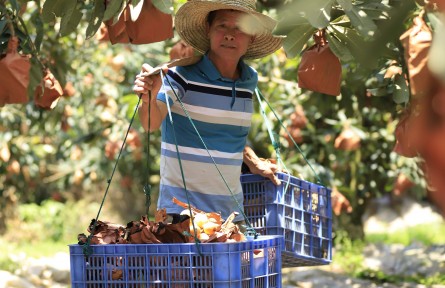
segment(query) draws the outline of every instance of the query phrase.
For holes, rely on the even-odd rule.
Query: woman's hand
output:
[[[280,185],[281,181],[276,177],[275,173],[280,171],[279,166],[271,161],[267,159],[258,158],[254,151],[250,147],[246,146],[244,150],[243,157],[244,161],[248,167],[251,173],[260,175],[264,177],[268,178],[276,185]]]
[[[154,68],[145,62],[142,66],[141,72],[137,75],[134,84],[133,90],[137,95],[142,94],[142,98],[144,102],[148,102],[148,97],[149,91],[151,91],[152,101],[155,102],[157,95],[162,85],[162,81],[159,68]],[[166,65],[161,69],[167,74],[168,69]]]

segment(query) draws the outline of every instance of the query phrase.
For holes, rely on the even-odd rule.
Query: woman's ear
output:
[[[208,22],[206,22],[206,38],[209,39],[210,38],[209,33],[210,35],[210,26]]]

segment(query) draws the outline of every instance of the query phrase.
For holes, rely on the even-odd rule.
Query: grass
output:
[[[368,235],[362,240],[352,240],[347,236],[345,232],[337,231],[337,236],[335,240],[335,252],[333,256],[333,262],[340,266],[342,270],[352,277],[372,280],[375,283],[389,283],[398,284],[406,282],[411,282],[421,284],[428,286],[435,284],[445,284],[445,275],[436,274],[427,278],[420,275],[415,275],[407,277],[403,277],[395,275],[388,275],[381,271],[376,271],[368,269],[362,265],[364,259],[362,253],[363,249],[367,244],[374,243],[395,244],[402,244],[407,246],[415,242],[420,243],[426,246],[437,245],[445,245],[445,224],[441,223],[431,223],[410,227],[396,232],[398,233],[376,234]]]
[[[63,242],[47,241],[40,241],[32,242],[24,241],[12,242],[4,238],[0,238],[0,245],[1,249],[0,258],[0,270],[3,270],[13,272],[17,269],[20,268],[17,260],[23,258],[34,258],[49,257],[56,254],[60,252],[64,252],[68,253],[68,243]]]
[[[30,204],[20,205],[19,209],[19,218],[8,221],[8,229],[6,233],[0,237],[0,270],[4,270],[12,272],[19,267],[16,260],[24,257],[35,258],[48,257],[60,252],[69,252],[68,245],[77,243],[77,235],[80,233],[87,233],[86,229],[92,219],[92,215],[96,215],[98,210],[98,204],[85,201],[64,204],[53,201],[45,201],[42,205]],[[103,216],[107,219],[112,218],[108,216]]]
[[[414,242],[419,242],[427,246],[438,244],[445,244],[445,225],[442,223],[429,223],[427,224],[419,225],[399,230],[395,233],[375,234],[367,235],[365,239],[367,242],[372,243],[402,244],[406,246]]]

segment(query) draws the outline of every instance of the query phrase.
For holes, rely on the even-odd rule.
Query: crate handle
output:
[[[290,134],[290,133],[286,128],[279,117],[278,116],[276,112],[272,107],[267,99],[262,95],[261,91],[256,87],[255,92],[259,101],[260,105],[259,105],[262,111],[262,115],[266,123],[268,128],[268,132],[274,146],[274,148],[276,148],[278,160],[282,162],[281,158],[279,156],[280,154],[278,149],[280,145],[277,145],[275,140],[271,131],[271,129],[269,129],[269,124],[263,108],[262,109],[262,104],[261,100],[262,100],[267,104],[269,108],[273,113],[275,117],[278,121],[281,127],[285,130],[289,137],[292,141],[294,145],[302,156],[316,177],[317,183],[325,187],[327,186],[322,183],[322,182],[319,176],[308,160],[306,156],[303,152],[299,146],[294,140]]]

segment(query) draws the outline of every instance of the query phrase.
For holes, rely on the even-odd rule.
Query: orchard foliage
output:
[[[280,21],[274,34],[287,36],[283,49],[268,57],[250,63],[260,74],[259,88],[273,109],[263,103],[266,113],[264,120],[259,112],[255,114],[249,139],[258,154],[263,157],[281,157],[287,169],[295,175],[316,182],[315,172],[326,186],[335,187],[348,198],[353,208],[354,217],[345,217],[359,224],[364,205],[369,200],[392,191],[396,177],[401,173],[417,184],[412,188],[420,196],[424,195],[423,177],[415,159],[407,159],[392,152],[394,145],[394,131],[400,112],[410,101],[409,89],[400,89],[405,83],[401,77],[387,72],[395,66],[407,73],[399,38],[422,7],[412,0],[311,0],[260,0],[257,7]],[[33,55],[29,89],[30,97],[42,78],[42,67],[49,68],[65,89],[64,94],[53,110],[38,109],[31,100],[25,105],[10,105],[0,108],[0,197],[10,206],[17,202],[41,202],[49,198],[62,201],[79,199],[93,193],[100,201],[120,152],[122,152],[115,177],[111,183],[112,193],[124,192],[113,199],[127,207],[128,213],[135,213],[133,218],[143,213],[145,197],[141,187],[148,181],[155,185],[158,181],[159,133],[151,134],[149,143],[137,117],[132,126],[125,146],[120,150],[138,99],[131,91],[134,78],[143,62],[153,65],[168,61],[169,51],[178,38],[146,45],[114,44],[99,41],[95,35],[104,20],[116,21],[127,2],[123,0],[111,0],[107,6],[103,0],[56,0],[36,1],[2,0],[0,4],[0,53],[4,53],[9,37],[14,33],[20,40],[20,53]],[[341,95],[330,96],[298,88],[297,72],[302,53],[313,44],[312,36],[318,29],[324,29],[332,52],[340,59],[342,66]],[[184,1],[152,0],[154,5],[163,12],[173,14]],[[342,149],[338,135],[352,135],[356,142],[354,149]],[[296,124],[296,107],[301,107],[307,121],[302,125]],[[141,0],[132,0],[128,2],[134,9]],[[305,157],[294,146],[291,138],[298,143]],[[271,124],[272,136],[267,129],[267,123]],[[294,133],[290,138],[286,131]]]

